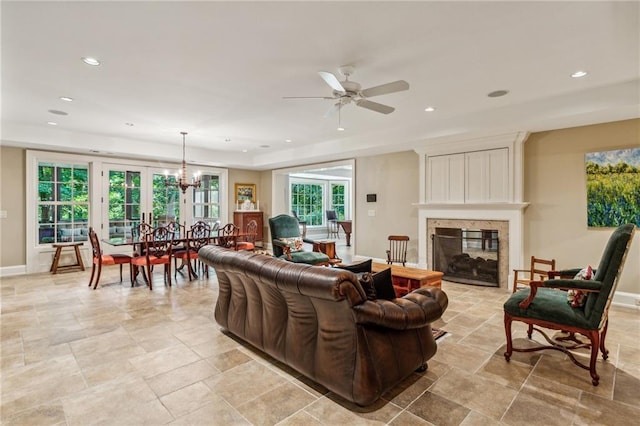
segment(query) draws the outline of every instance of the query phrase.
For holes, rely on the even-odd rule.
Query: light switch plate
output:
[[[376,210],[368,210],[368,216],[370,217],[374,217],[376,214]]]
[[[7,217],[7,211],[5,210],[0,210],[0,219],[6,219]]]

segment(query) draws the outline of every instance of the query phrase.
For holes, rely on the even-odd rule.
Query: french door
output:
[[[173,186],[165,186],[165,178],[164,171],[157,168],[105,163],[102,172],[103,181],[102,212],[102,236],[106,238],[125,237],[130,237],[133,228],[142,222],[150,223],[154,226],[163,225],[173,220],[181,224],[186,216],[185,195],[182,195],[180,189]],[[169,182],[175,182],[175,176],[168,176]]]

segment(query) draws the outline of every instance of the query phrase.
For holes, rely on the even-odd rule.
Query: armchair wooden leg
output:
[[[608,317],[601,333],[600,340],[600,352],[601,350],[603,360],[607,360],[609,351],[605,348],[605,340],[608,327]]]
[[[504,356],[506,361],[509,362],[511,356],[513,352],[512,337],[512,317],[505,313],[504,318],[504,323],[506,336],[507,346]]]
[[[97,277],[96,277],[93,289],[95,290],[96,289],[101,275],[102,263],[98,263]]]
[[[597,387],[599,383],[599,376],[596,371],[596,365],[600,344],[600,334],[598,330],[594,330],[589,333],[589,338],[591,342],[591,352],[589,369],[592,380],[592,384]]]
[[[528,338],[530,339],[532,338],[533,328],[533,324],[528,324],[528,328],[527,333]]]
[[[90,279],[88,286],[91,287],[93,282],[94,277],[96,269],[96,265],[97,264],[93,263],[92,271]]]

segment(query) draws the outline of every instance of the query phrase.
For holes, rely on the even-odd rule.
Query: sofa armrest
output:
[[[374,325],[399,330],[421,328],[439,319],[447,308],[448,300],[446,293],[435,287],[417,289],[400,298],[389,300],[379,299],[366,301],[353,307],[356,317],[356,323],[364,325]]]

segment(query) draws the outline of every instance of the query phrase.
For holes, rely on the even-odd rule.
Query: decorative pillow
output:
[[[291,248],[291,252],[295,252],[302,251],[303,247],[303,241],[301,237],[293,237],[289,238],[280,238],[279,240],[283,242],[288,246]]]
[[[337,266],[337,268],[350,271],[357,274],[360,273],[366,272],[370,273],[371,271],[372,260],[368,259],[359,263],[356,263],[347,265],[343,265]]]
[[[358,279],[360,283],[364,290],[368,300],[373,300],[377,299],[377,295],[372,274],[369,272],[364,272],[362,273],[357,273]]]
[[[392,300],[396,298],[396,294],[393,285],[392,281],[391,268],[388,268],[373,275],[374,286],[376,291],[377,298],[381,299]]]
[[[584,291],[570,289],[567,294],[567,298],[570,305],[575,308],[583,307],[586,300],[587,295]],[[593,280],[594,276],[593,271],[590,265],[581,270],[575,275],[574,279],[581,280]]]

